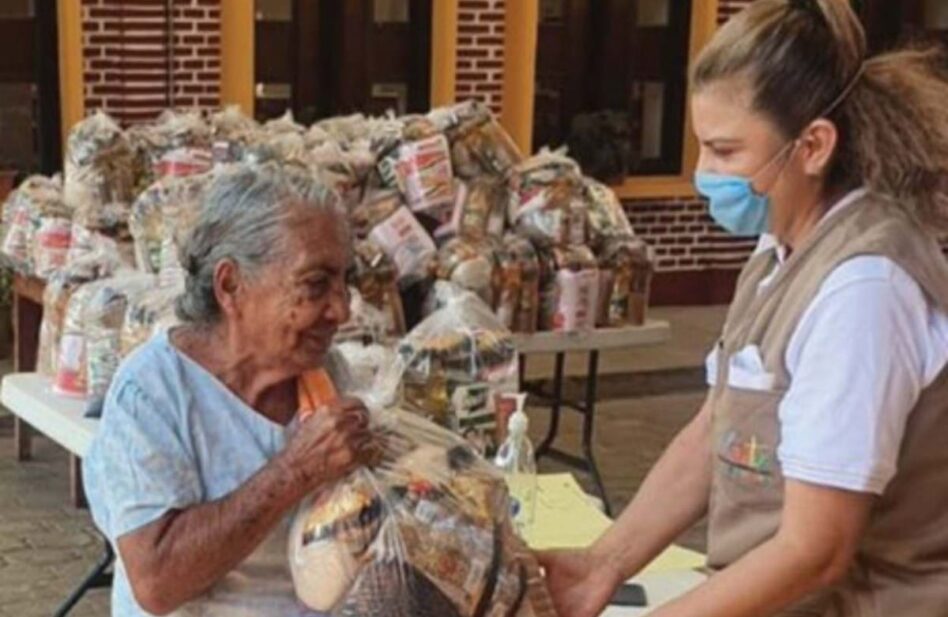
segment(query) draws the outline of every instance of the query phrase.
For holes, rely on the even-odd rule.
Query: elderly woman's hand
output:
[[[376,448],[376,440],[369,430],[368,412],[361,400],[353,398],[339,398],[301,422],[298,430],[289,442],[281,457],[282,461],[308,490],[313,490],[325,484],[341,478],[360,465],[369,461]]]

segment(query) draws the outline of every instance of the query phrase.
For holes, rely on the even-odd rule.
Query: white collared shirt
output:
[[[908,417],[923,389],[932,383],[948,363],[948,313],[931,305],[917,282],[897,264],[884,256],[868,255],[848,259],[831,272],[798,323],[786,351],[785,362],[791,377],[791,385],[780,406],[781,441],[777,452],[785,477],[829,487],[881,494],[895,474],[899,452]],[[755,253],[777,247],[778,263],[773,272],[760,283],[764,290],[784,262],[787,252],[772,235],[763,235]],[[821,225],[866,194],[862,188],[843,197],[821,221]],[[713,386],[718,358],[716,349],[708,356],[708,383]]]

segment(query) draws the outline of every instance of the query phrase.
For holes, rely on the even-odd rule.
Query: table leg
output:
[[[565,353],[557,353],[555,357],[555,367],[554,374],[553,395],[551,405],[551,416],[547,434],[536,451],[536,458],[538,459],[546,454],[557,437],[560,419],[563,395],[563,378],[565,359]]]
[[[30,300],[18,294],[14,294],[13,299],[14,361],[14,372],[34,371],[36,364],[39,328],[42,316],[42,308]],[[30,459],[32,455],[31,442],[31,427],[16,416],[14,422],[15,456],[17,461],[25,461]]]
[[[586,381],[586,392],[583,413],[582,448],[590,472],[603,503],[606,514],[611,516],[611,508],[602,478],[595,459],[593,449],[594,425],[595,410],[597,401],[598,373],[599,354],[598,350],[594,350],[589,353]]]
[[[15,459],[18,461],[26,461],[32,459],[32,428],[26,422],[15,416],[14,419],[14,429]]]
[[[111,586],[113,575],[108,570],[114,562],[114,553],[108,541],[103,538],[103,552],[99,560],[90,572],[56,611],[53,617],[65,617],[75,606],[88,590]]]
[[[522,392],[524,388],[525,379],[525,375],[526,357],[524,354],[518,354],[518,387],[517,385],[518,392]]]
[[[70,488],[72,503],[75,508],[83,509],[88,508],[88,504],[82,480],[82,464],[80,458],[70,453]]]

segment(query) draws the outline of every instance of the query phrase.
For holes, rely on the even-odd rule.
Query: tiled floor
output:
[[[602,354],[601,373],[614,376],[602,379],[602,401],[597,414],[596,453],[613,506],[624,506],[673,435],[689,420],[704,398],[700,375],[704,355],[719,331],[724,309],[717,307],[661,309],[654,312],[654,316],[672,322],[672,340],[664,345],[623,353]],[[10,418],[0,416],[0,617],[48,617],[99,556],[98,539],[87,513],[68,506],[67,456],[60,448],[42,438],[35,440],[34,460],[22,464],[14,461]],[[94,591],[70,615],[74,617],[108,616],[108,591]],[[578,447],[579,418],[566,416],[562,429],[562,442],[568,450]],[[543,433],[548,414],[541,409],[531,410],[532,432],[539,437]],[[529,362],[529,374],[539,376],[550,370],[551,359],[541,358]],[[567,365],[568,374],[583,375],[583,358],[569,358]],[[701,547],[700,529],[684,538],[688,544]],[[541,470],[556,470],[556,466],[543,461]],[[632,371],[645,372],[645,376],[630,376]]]

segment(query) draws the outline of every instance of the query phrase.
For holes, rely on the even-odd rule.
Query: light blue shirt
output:
[[[206,370],[176,349],[170,342],[167,333],[158,334],[123,362],[107,395],[100,427],[84,463],[84,481],[94,521],[114,546],[117,538],[155,521],[171,509],[181,509],[222,498],[241,486],[285,445],[287,429],[251,409]],[[315,615],[303,609],[295,598],[287,558],[288,521],[284,521],[250,557],[200,598],[175,611],[174,615],[261,617]],[[121,559],[117,560],[112,595],[112,614],[116,617],[146,617],[150,615],[136,604]]]

